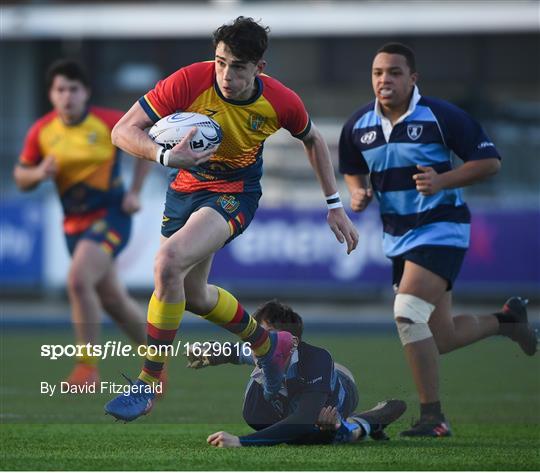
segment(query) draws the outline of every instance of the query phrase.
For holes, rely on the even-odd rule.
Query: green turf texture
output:
[[[366,334],[306,333],[306,341],[325,347],[355,374],[360,393],[360,408],[369,408],[381,399],[400,398],[407,401],[409,408],[402,419],[387,429],[393,440],[386,442],[368,441],[352,445],[255,447],[234,449],[217,449],[206,444],[206,436],[220,429],[241,435],[252,431],[241,422],[242,395],[250,372],[249,367],[227,366],[195,371],[187,369],[183,358],[170,360],[170,385],[166,398],[159,402],[150,415],[128,424],[116,423],[103,414],[103,406],[111,395],[56,395],[50,398],[39,393],[39,381],[57,382],[70,370],[71,360],[49,361],[38,357],[41,343],[73,343],[69,330],[23,332],[9,328],[2,334],[1,391],[1,470],[540,470],[540,357],[528,358],[512,342],[500,338],[487,340],[441,358],[441,387],[444,410],[454,430],[453,438],[409,440],[397,436],[418,414],[413,385],[396,336]],[[112,358],[101,363],[102,380],[121,382],[120,370],[136,377],[140,367],[139,359]],[[209,335],[185,329],[190,340],[207,340]],[[108,333],[103,338],[118,338],[118,334]]]

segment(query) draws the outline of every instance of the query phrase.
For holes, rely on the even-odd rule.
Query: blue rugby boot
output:
[[[283,331],[278,332],[269,332],[271,347],[269,352],[264,356],[257,358],[257,364],[262,371],[264,376],[263,389],[265,400],[272,400],[278,393],[282,385],[284,377],[292,351],[295,347],[295,341],[293,336],[289,332]]]
[[[130,383],[130,392],[121,394],[109,402],[105,406],[105,412],[118,420],[122,420],[126,422],[132,421],[143,415],[145,415],[150,412],[153,406],[153,402],[155,395],[150,385],[140,380],[134,382],[126,377]]]

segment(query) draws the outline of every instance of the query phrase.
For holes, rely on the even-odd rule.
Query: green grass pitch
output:
[[[454,432],[453,438],[412,440],[398,438],[397,434],[418,415],[413,386],[396,335],[322,332],[305,333],[306,341],[325,347],[355,374],[360,393],[360,408],[367,408],[385,398],[403,398],[410,407],[401,420],[387,430],[393,439],[387,443],[370,441],[346,446],[289,446],[218,449],[206,445],[207,435],[220,429],[239,434],[251,432],[241,419],[242,396],[250,371],[248,367],[227,366],[195,371],[187,369],[183,358],[170,360],[170,386],[166,398],[158,402],[151,414],[130,424],[116,423],[103,414],[103,406],[111,395],[63,395],[50,398],[39,393],[39,381],[57,382],[70,370],[71,360],[49,361],[38,357],[41,343],[73,343],[70,330],[36,330],[27,332],[8,328],[3,331],[1,373],[1,469],[6,470],[540,470],[540,357],[526,358],[509,340],[491,339],[441,358],[443,403]],[[139,359],[112,358],[101,363],[102,380],[121,382],[120,370],[136,377],[140,366]],[[187,326],[184,332],[192,340],[214,339],[217,332],[201,333]],[[108,332],[103,338],[118,337],[118,333]]]

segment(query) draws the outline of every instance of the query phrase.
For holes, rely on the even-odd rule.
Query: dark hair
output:
[[[252,18],[248,18],[240,16],[230,24],[224,24],[214,31],[213,36],[214,49],[221,42],[228,46],[235,57],[242,61],[257,63],[262,57],[267,48],[269,28],[261,26]]]
[[[56,76],[61,75],[66,77],[71,80],[75,80],[79,81],[88,89],[90,85],[86,71],[82,65],[75,61],[67,59],[62,59],[56,61],[50,65],[46,73],[46,83],[47,89],[49,91]]]
[[[301,317],[289,306],[274,299],[265,303],[254,312],[253,317],[260,323],[265,322],[273,326],[275,329],[287,331],[300,339],[302,338],[303,328],[303,322]]]
[[[412,49],[402,43],[392,42],[391,43],[387,43],[380,47],[376,53],[377,56],[380,53],[396,54],[404,56],[407,64],[411,72],[412,73],[416,72],[416,64],[415,55]]]

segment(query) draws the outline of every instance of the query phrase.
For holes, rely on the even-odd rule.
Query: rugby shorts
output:
[[[185,225],[191,214],[204,207],[214,208],[224,219],[229,224],[230,236],[226,243],[228,243],[245,231],[251,222],[258,207],[258,203],[261,196],[261,192],[245,193],[219,193],[207,191],[199,191],[191,193],[178,192],[168,189],[162,221],[161,234],[167,238],[171,236]]]
[[[423,245],[412,249],[396,257],[392,257],[393,275],[393,284],[398,288],[403,274],[405,261],[410,261],[424,268],[441,277],[447,281],[447,291],[451,291],[454,283],[461,269],[465,255],[467,250],[463,248],[444,246]]]
[[[79,241],[85,239],[94,241],[108,254],[115,257],[123,250],[128,243],[131,231],[132,219],[131,215],[127,214],[119,207],[112,207],[107,209],[106,214],[92,222],[88,228],[80,233],[70,234],[65,233],[66,242],[70,255],[74,255],[73,254]]]

